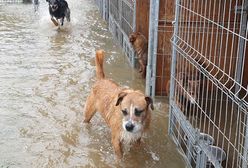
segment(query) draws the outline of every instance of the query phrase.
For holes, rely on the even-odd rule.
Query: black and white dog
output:
[[[49,4],[49,12],[51,16],[51,19],[56,26],[59,24],[53,19],[56,18],[57,22],[60,18],[61,20],[61,25],[62,27],[64,23],[64,19],[65,17],[67,21],[70,22],[70,10],[68,6],[68,3],[64,0],[46,0]]]

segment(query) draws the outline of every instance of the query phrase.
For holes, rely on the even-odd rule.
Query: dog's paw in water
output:
[[[59,26],[58,22],[53,18],[51,18],[51,20],[54,24],[55,26]]]

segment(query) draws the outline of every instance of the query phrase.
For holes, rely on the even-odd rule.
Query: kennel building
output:
[[[133,66],[135,65],[135,58],[132,48],[128,42],[128,34],[132,31],[140,31],[149,39],[147,72],[146,83],[146,93],[152,96],[164,96],[169,95],[170,102],[169,135],[177,145],[184,157],[188,167],[195,167],[199,168],[210,167],[239,168],[248,168],[248,162],[248,49],[247,45],[248,35],[248,24],[247,20],[248,4],[248,0],[210,0],[206,1],[194,0],[119,0],[112,1],[105,0],[97,0],[102,16],[109,23],[109,28],[113,35],[120,43]]]

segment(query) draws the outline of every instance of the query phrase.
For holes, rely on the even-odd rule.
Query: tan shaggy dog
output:
[[[111,138],[113,147],[118,158],[122,158],[123,154],[123,147],[135,144],[136,143],[140,143],[142,136],[149,126],[151,118],[151,108],[153,111],[153,102],[151,98],[146,96],[140,91],[121,87],[113,81],[105,78],[103,67],[104,54],[103,50],[96,51],[96,73],[97,81],[93,86],[85,104],[84,122],[88,123],[96,112],[100,112],[101,115],[111,130]]]
[[[148,43],[144,35],[139,32],[134,32],[129,35],[129,40],[131,44],[132,44],[134,49],[137,54],[137,58],[139,63],[139,71],[144,79],[146,75],[147,58],[148,56]]]

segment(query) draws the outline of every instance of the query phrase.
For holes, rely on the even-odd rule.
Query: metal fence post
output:
[[[237,74],[235,80],[242,85],[241,80],[242,82],[242,70],[244,67],[243,62],[245,61],[245,57],[244,52],[245,54],[245,39],[239,37],[239,43],[238,52],[239,50],[237,65]],[[241,10],[241,14],[242,14],[241,18],[240,35],[243,37],[247,36],[246,35],[247,23],[248,5],[248,1],[245,1],[243,5],[240,10]],[[238,93],[240,89],[240,88],[237,84],[235,87],[235,93]],[[238,12],[238,9],[236,9],[236,12]],[[238,7],[239,6],[235,7],[238,8]]]
[[[132,31],[135,32],[136,30],[136,3],[137,5],[136,0],[134,0],[133,16],[133,24]],[[130,51],[132,52],[132,57],[131,62],[133,69],[135,66],[135,52],[134,51]]]
[[[156,96],[155,95],[155,87],[156,69],[156,59],[157,47],[158,37],[157,39],[158,33],[158,26],[159,8],[159,0],[150,0],[150,4],[149,29],[149,35],[148,54],[148,59],[146,77],[146,94],[152,97]]]
[[[106,0],[103,0],[103,18],[106,22]]]
[[[118,17],[119,21],[119,25],[122,25],[122,0],[119,0],[118,3],[119,15],[119,19]]]
[[[137,31],[136,30],[136,0],[134,0],[134,4],[133,13],[133,32]]]
[[[242,168],[247,168],[248,162],[248,112],[246,112],[246,121],[245,128],[246,126],[245,134],[245,138],[244,136],[245,140],[244,147],[243,156],[244,158],[242,164]],[[248,91],[248,87],[247,85],[247,89]]]
[[[172,118],[172,110],[173,110],[171,105],[173,100],[174,93],[174,89],[175,81],[173,79],[174,75],[175,77],[176,66],[176,62],[177,52],[174,45],[173,46],[172,53],[171,70],[170,83],[170,87],[169,104],[170,104],[169,109],[169,127],[168,133],[171,134],[173,130],[173,124],[170,122],[175,120],[173,116]],[[173,43],[176,43],[176,36],[174,36],[178,33],[178,29],[179,23],[178,25],[179,19],[179,14],[180,10],[179,9],[180,0],[176,0],[175,4],[176,8],[175,13],[175,19],[173,23],[174,25],[174,30],[173,39]]]
[[[245,50],[245,46],[246,44],[245,39],[239,37],[239,43],[238,52],[239,50],[237,65],[237,74],[235,80],[242,85],[242,77],[244,65],[243,62],[245,62],[245,54],[244,56]],[[247,21],[248,5],[248,1],[244,1],[244,3],[239,10],[241,11],[241,18],[240,35],[243,37],[244,37],[248,34],[246,33],[247,25]],[[248,114],[246,111],[246,115],[247,117],[245,127],[246,127],[245,132],[244,139],[245,139],[244,143],[244,147],[243,156],[244,158],[242,162],[242,168],[247,168],[248,160]],[[237,84],[235,87],[235,93],[238,93],[240,90],[240,88]],[[236,12],[238,12],[238,6],[236,6]],[[248,90],[248,85],[247,88]]]
[[[105,0],[102,0],[102,17],[105,21]]]

